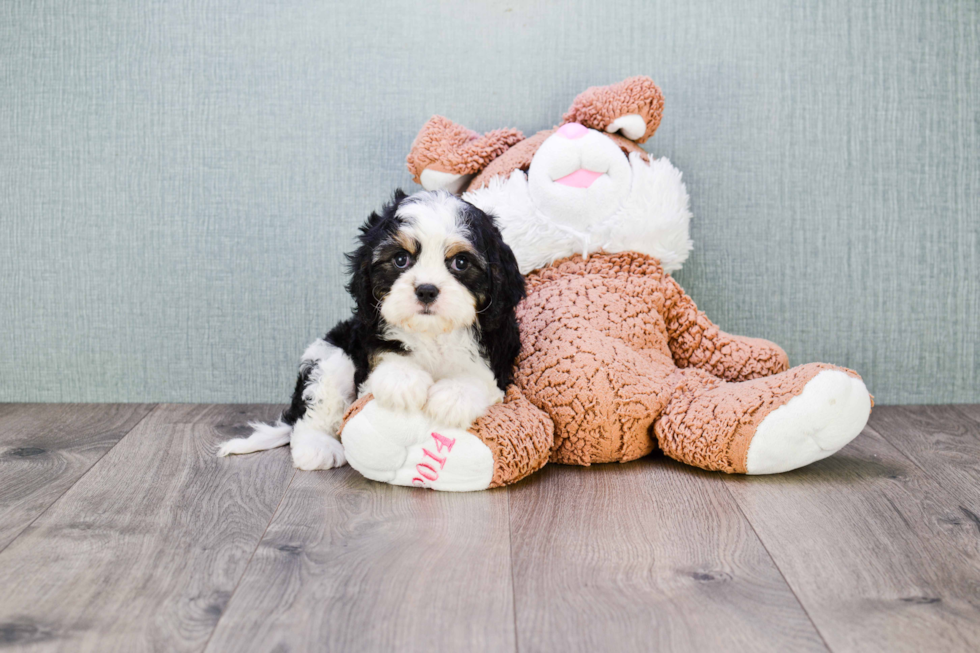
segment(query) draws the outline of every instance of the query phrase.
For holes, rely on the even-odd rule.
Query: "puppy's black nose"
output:
[[[432,284],[423,284],[416,287],[415,294],[420,302],[427,305],[435,301],[439,293],[439,288]]]

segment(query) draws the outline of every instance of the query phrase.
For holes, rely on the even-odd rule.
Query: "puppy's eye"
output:
[[[407,268],[411,260],[410,255],[406,252],[402,251],[395,255],[393,259],[393,262],[396,268],[403,269]]]
[[[460,272],[465,271],[469,267],[470,263],[468,257],[461,254],[454,257],[451,262],[450,266],[453,271]]]

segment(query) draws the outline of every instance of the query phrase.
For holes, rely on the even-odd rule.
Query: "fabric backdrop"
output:
[[[880,403],[980,402],[980,4],[973,0],[692,1],[532,2],[393,0],[333,3],[316,0],[109,0],[98,2],[2,2],[0,15],[0,401],[138,401],[243,402],[286,401],[302,348],[349,311],[342,264],[357,225],[398,186],[414,189],[403,162],[416,131],[435,112],[480,131],[511,125],[529,133],[552,126],[579,91],[641,73],[653,77],[667,96],[663,125],[645,148],[682,169],[692,198],[694,252],[677,279],[717,324],[732,332],[768,338],[784,345],[793,363],[821,360],[858,369]]]

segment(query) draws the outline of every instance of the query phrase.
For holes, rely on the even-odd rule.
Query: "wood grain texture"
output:
[[[867,431],[841,453],[797,472],[769,477],[740,477],[702,472],[661,458],[588,468],[552,466],[511,488],[472,494],[433,493],[372,483],[348,468],[316,473],[292,472],[287,449],[221,460],[212,457],[219,441],[244,431],[245,421],[275,417],[278,406],[159,406],[43,406],[0,405],[0,488],[17,488],[8,471],[41,494],[58,491],[56,499],[0,553],[0,649],[23,651],[269,651],[372,650],[561,651],[697,650],[976,651],[980,645],[980,510],[977,506],[980,406],[877,408]],[[43,459],[54,451],[58,462],[25,468],[7,459],[13,449],[45,449],[23,458]],[[100,446],[112,447],[71,486],[70,474]],[[0,534],[23,518],[16,509],[0,513]],[[145,415],[121,440],[118,434]]]
[[[830,648],[835,651],[976,651],[980,640],[980,546],[976,524],[963,518],[961,502],[869,428],[837,455],[795,472],[769,477],[730,477],[726,484]]]
[[[2,404],[0,408],[0,552],[24,529],[67,490],[150,411],[153,406],[140,404],[97,405]]]
[[[664,459],[645,460],[623,465],[603,465],[586,468],[553,466],[510,489],[518,650],[525,651],[788,651],[826,650],[817,633],[724,486],[722,476],[688,468]]]
[[[298,473],[209,645],[208,651],[511,651],[515,650],[506,490],[459,494],[426,492],[374,483],[346,467],[325,472]]]
[[[247,419],[271,419],[277,412],[276,407],[200,406],[160,406],[134,429],[0,555],[0,629],[4,643],[20,650],[107,651],[199,651],[203,648],[269,522],[293,474],[287,449],[256,455],[221,459],[214,456],[219,441],[240,432]]]
[[[881,436],[935,480],[946,490],[961,501],[959,508],[963,520],[973,520],[980,530],[980,422],[971,418],[969,407],[933,406],[888,406],[875,409],[869,424],[870,428]]]

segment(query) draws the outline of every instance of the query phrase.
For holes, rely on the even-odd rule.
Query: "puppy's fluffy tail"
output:
[[[252,434],[246,438],[237,438],[224,442],[218,450],[218,456],[225,456],[235,454],[244,454],[267,450],[289,444],[293,426],[280,420],[272,424],[254,422],[248,423],[253,430]]]

